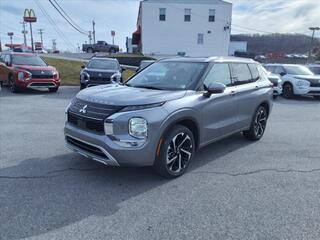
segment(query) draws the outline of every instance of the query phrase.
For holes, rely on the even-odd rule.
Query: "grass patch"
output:
[[[67,85],[76,86],[80,84],[79,82],[81,67],[83,63],[79,61],[75,61],[62,59],[47,58],[43,58],[49,65],[53,66],[59,71],[62,85]],[[133,75],[135,74],[135,71],[129,70],[125,70],[122,74],[123,80],[125,81]]]
[[[82,62],[78,61],[67,60],[61,59],[47,58],[43,58],[48,64],[55,67],[59,72],[61,80],[61,84],[64,85],[79,85],[79,80],[81,68]]]

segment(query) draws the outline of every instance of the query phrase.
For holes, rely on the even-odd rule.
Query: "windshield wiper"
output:
[[[143,88],[157,90],[164,90],[164,89],[152,86],[146,85],[135,85],[137,86],[128,85],[136,88]]]

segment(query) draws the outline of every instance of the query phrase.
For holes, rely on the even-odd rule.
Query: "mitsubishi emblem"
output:
[[[86,111],[87,105],[86,105],[78,111],[81,113],[86,114],[87,110]]]

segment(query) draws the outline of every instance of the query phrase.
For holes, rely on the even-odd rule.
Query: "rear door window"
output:
[[[233,82],[234,82],[234,85],[240,85],[252,82],[252,78],[251,73],[247,64],[241,63],[232,63],[231,66]]]
[[[260,75],[258,69],[257,64],[248,64],[252,77],[252,82],[254,82],[260,79]]]

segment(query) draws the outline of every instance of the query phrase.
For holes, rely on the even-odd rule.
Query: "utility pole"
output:
[[[23,28],[22,32],[24,37],[24,45],[27,46],[27,41],[26,34],[29,32],[27,32],[25,27],[27,26],[25,26],[26,22],[22,21],[24,22],[19,22],[22,24]]]
[[[88,36],[89,40],[89,44],[91,44],[92,38],[92,33],[93,32],[89,31],[89,35]]]
[[[93,32],[92,30],[93,36],[93,43],[95,44],[96,43],[95,32],[95,23],[93,19],[92,23],[93,27]]]
[[[53,52],[57,50],[56,45],[57,47],[56,39],[52,39],[52,50]]]
[[[41,40],[41,44],[42,50],[44,48],[43,41],[43,36],[42,36],[44,32],[42,31],[45,29],[39,29],[38,32],[40,35]]]
[[[308,59],[308,63],[310,62],[312,53],[313,44],[315,33],[315,32],[320,30],[320,27],[311,27],[308,29],[312,31],[312,36],[309,50]]]
[[[33,53],[35,49],[34,48],[33,36],[32,29],[32,25],[30,21],[30,29],[31,39],[31,43],[32,51]]]

